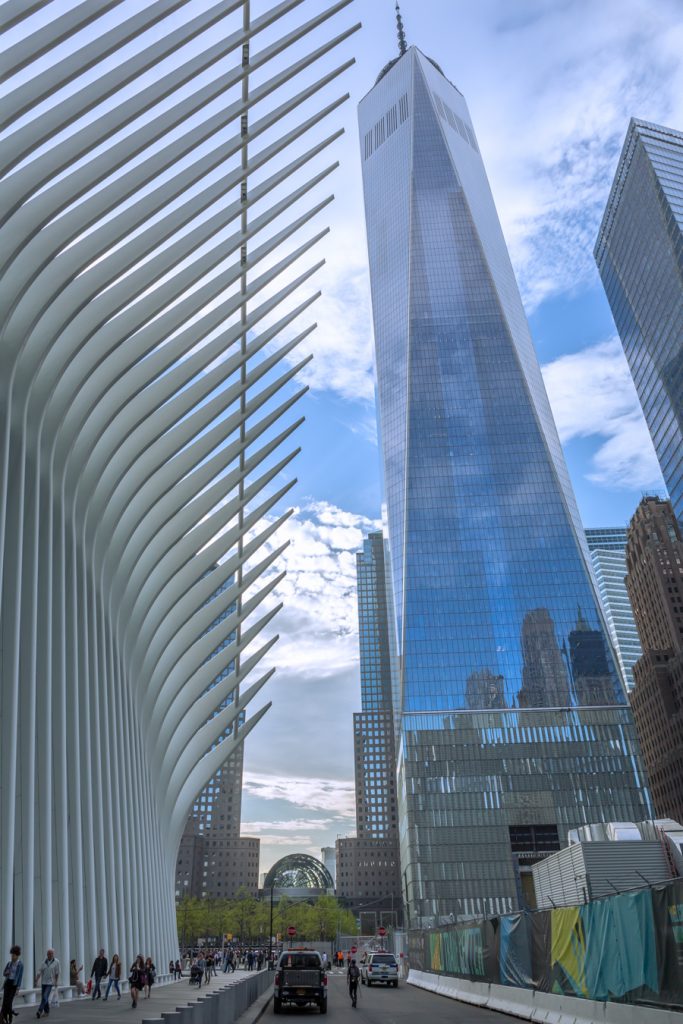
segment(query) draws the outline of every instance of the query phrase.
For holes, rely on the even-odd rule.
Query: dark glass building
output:
[[[379,923],[397,923],[400,919],[401,892],[398,841],[398,818],[396,784],[396,763],[392,693],[393,659],[390,626],[390,603],[387,590],[383,533],[375,531],[365,539],[362,550],[356,555],[362,712],[353,715],[356,797],[356,837],[337,839],[337,892],[365,919],[370,915]]]
[[[631,119],[595,248],[596,261],[677,518],[683,522],[683,133],[643,121]]]
[[[594,821],[643,819],[649,813],[632,719],[594,589],[582,526],[465,98],[433,62],[412,46],[387,66],[360,105],[360,134],[376,352],[377,388],[397,643],[397,747],[400,848],[403,894],[411,925],[509,910],[523,902],[522,866],[541,852],[533,837],[542,835],[545,847],[565,842],[567,830]],[[581,679],[591,683],[578,687],[572,662],[580,648]],[[533,849],[519,850],[521,836],[530,836]],[[576,637],[578,618],[591,643]]]

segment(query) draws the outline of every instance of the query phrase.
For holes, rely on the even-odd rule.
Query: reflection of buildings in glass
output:
[[[506,704],[504,688],[504,677],[500,675],[495,675],[487,667],[478,671],[473,672],[468,676],[466,686],[466,701],[467,707],[473,710],[483,709],[506,708]]]
[[[677,518],[683,521],[683,330],[683,267],[680,256],[683,245],[683,209],[680,198],[683,187],[683,132],[632,118],[629,126],[595,248],[595,258]]]
[[[569,655],[573,682],[577,700],[580,705],[590,706],[614,703],[614,694],[603,634],[597,630],[592,630],[584,618],[579,607],[576,626],[569,634]]]
[[[602,628],[597,596],[589,572],[583,530],[466,102],[431,60],[412,47],[385,67],[359,109],[364,194],[371,279],[380,427],[400,677],[398,683],[399,810],[403,891],[411,925],[427,924],[454,915],[511,911],[519,901],[509,827],[556,825],[562,843],[568,829],[589,820],[645,818],[649,809],[636,777],[637,751],[628,709],[610,656],[616,706],[584,715],[576,713],[564,654],[579,603],[592,630]],[[484,670],[504,682],[508,705],[519,700],[520,709],[473,709],[474,700],[498,698],[476,675]]]
[[[526,614],[523,621],[521,642],[523,655],[522,684],[518,696],[519,708],[560,707],[568,707],[571,703],[567,670],[556,637],[554,624],[547,608],[536,608]]]

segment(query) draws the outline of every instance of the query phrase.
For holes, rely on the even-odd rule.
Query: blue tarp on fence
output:
[[[416,969],[481,981],[566,994],[597,1000],[643,1001],[670,1006],[683,1006],[683,880],[674,880],[668,885],[612,896],[580,906],[517,914],[414,932],[409,935],[410,964]]]

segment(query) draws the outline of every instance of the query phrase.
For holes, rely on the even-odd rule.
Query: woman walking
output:
[[[10,959],[6,965],[3,972],[4,981],[2,1006],[0,1010],[0,1024],[11,1024],[13,1017],[12,1007],[14,996],[21,986],[23,975],[23,963],[20,958],[21,954],[21,948],[15,945],[10,948]]]
[[[150,956],[146,958],[144,969],[145,976],[144,978],[144,982],[146,990],[146,997],[150,998],[151,994],[151,990],[156,978],[156,969]]]
[[[128,980],[130,989],[132,1004],[132,1008],[136,1008],[140,992],[143,986],[144,962],[142,955],[138,955],[131,967]]]
[[[121,972],[121,964],[119,954],[114,954],[109,967],[108,976],[108,982],[104,999],[107,1000],[112,986],[114,987],[117,993],[117,999],[121,998],[120,986]]]

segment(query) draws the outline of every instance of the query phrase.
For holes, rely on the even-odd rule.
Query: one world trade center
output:
[[[410,927],[512,910],[528,901],[531,863],[566,844],[568,831],[588,822],[642,820],[651,814],[633,723],[594,589],[581,522],[517,286],[465,99],[433,61],[405,42],[399,20],[400,55],[386,66],[358,109],[376,353],[377,393],[398,656],[395,688],[402,885]]]

